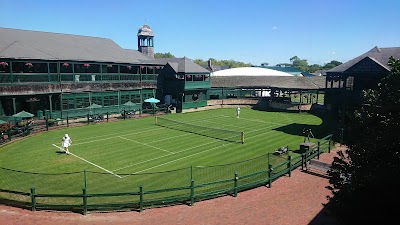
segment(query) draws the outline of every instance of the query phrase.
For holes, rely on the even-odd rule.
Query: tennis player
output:
[[[239,118],[240,112],[240,108],[238,105],[236,108],[236,112],[237,118]]]
[[[67,155],[68,153],[69,155],[69,146],[71,145],[72,141],[68,134],[64,134],[66,135],[62,138],[62,146],[64,149]]]

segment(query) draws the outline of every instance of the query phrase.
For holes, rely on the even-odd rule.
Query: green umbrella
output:
[[[129,101],[123,104],[125,107],[126,108],[127,106],[130,111],[130,108],[135,106],[138,105],[130,101]]]
[[[92,104],[86,108],[90,109],[101,108],[102,108],[102,106],[95,103]]]
[[[34,117],[34,114],[24,111],[22,111],[13,115],[12,116],[12,117],[23,118],[30,118]]]
[[[6,121],[0,120],[0,124],[6,124],[8,122]]]
[[[87,107],[90,111],[90,114],[93,108],[93,112],[94,112],[96,108],[102,108],[102,105],[99,105],[95,103],[91,104],[91,105]]]

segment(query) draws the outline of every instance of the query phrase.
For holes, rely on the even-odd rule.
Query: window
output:
[[[348,90],[353,90],[354,82],[354,78],[353,76],[349,76],[346,80],[346,87],[344,87]]]

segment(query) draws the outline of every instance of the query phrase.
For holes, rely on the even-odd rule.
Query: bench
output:
[[[310,160],[306,165],[306,171],[310,173],[324,177],[329,178],[328,174],[328,170],[329,172],[331,168],[331,164],[326,163],[315,160]]]

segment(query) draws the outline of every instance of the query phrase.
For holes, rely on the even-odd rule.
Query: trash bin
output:
[[[38,110],[37,113],[38,120],[39,118],[40,120],[43,119],[43,111],[42,110]]]
[[[308,150],[309,152],[309,150],[313,144],[314,143],[308,142],[303,142],[305,143],[301,143],[300,146],[300,153],[306,153]]]

